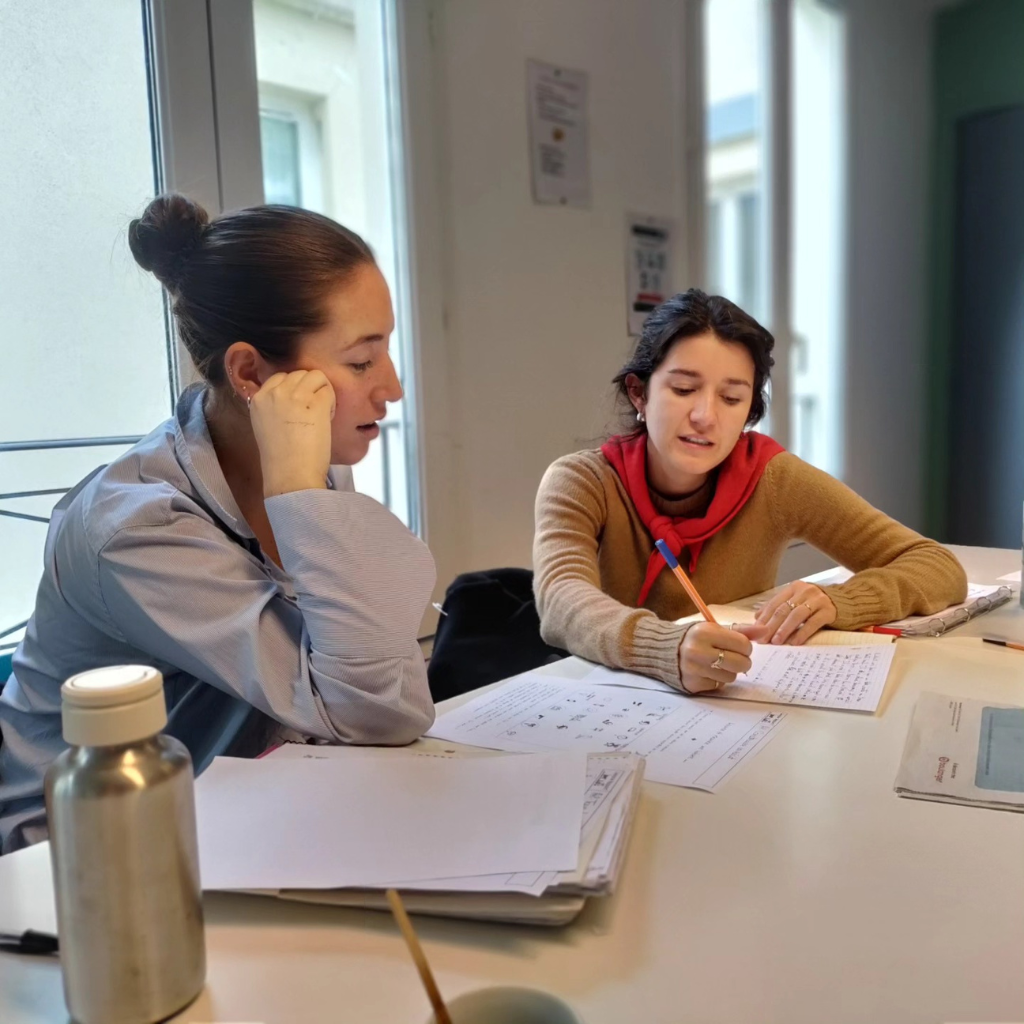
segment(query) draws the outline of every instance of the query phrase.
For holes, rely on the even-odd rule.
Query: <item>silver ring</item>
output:
[[[802,606],[806,608],[811,615],[815,614],[812,608],[808,603],[804,602],[803,601]]]
[[[723,666],[726,652],[720,649],[718,656],[711,664],[710,668],[720,670]]]
[[[790,600],[786,600],[785,603],[793,611],[798,606]]]

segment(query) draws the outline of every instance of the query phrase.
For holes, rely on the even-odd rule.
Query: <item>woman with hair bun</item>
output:
[[[405,744],[430,727],[434,713],[416,632],[436,579],[430,551],[387,508],[353,490],[350,467],[364,458],[390,403],[403,397],[387,348],[394,323],[389,290],[367,244],[355,234],[319,214],[282,206],[253,207],[210,220],[202,208],[179,194],[156,198],[129,228],[129,245],[139,265],[155,274],[169,293],[178,334],[204,379],[182,393],[175,414],[125,454],[78,485],[58,506],[51,521],[36,607],[0,698],[0,851],[7,852],[46,837],[43,773],[62,748],[60,684],[73,673],[109,664],[145,663],[163,672],[171,733],[188,745],[198,773],[217,755],[254,756],[284,738],[313,738],[334,743]]]
[[[931,614],[966,597],[966,576],[951,552],[892,520],[835,479],[789,453],[769,437],[746,429],[764,418],[774,341],[770,333],[731,301],[693,289],[667,301],[649,315],[631,359],[613,380],[631,421],[626,432],[596,449],[564,456],[547,469],[537,496],[534,550],[535,590],[544,640],[593,661],[651,676],[691,694],[720,688],[750,668],[751,641],[800,645],[824,626],[851,630],[916,614]],[[710,623],[676,624],[696,610],[653,544],[663,539],[681,561],[706,603],[728,603],[773,587],[781,557],[793,539],[802,539],[856,572],[845,584],[821,587],[799,580],[786,586],[760,609],[755,626],[730,628]]]

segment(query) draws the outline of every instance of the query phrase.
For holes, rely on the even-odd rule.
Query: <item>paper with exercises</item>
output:
[[[645,692],[628,688],[597,685],[536,673],[525,673],[439,717],[427,735],[446,740],[506,750],[541,750],[628,751],[646,758],[645,777],[652,781],[713,791],[746,759],[759,750],[776,733],[785,713],[726,707],[719,702],[685,699],[678,693]]]

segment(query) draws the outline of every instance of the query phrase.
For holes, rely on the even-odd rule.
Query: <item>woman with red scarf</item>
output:
[[[632,358],[614,380],[634,419],[630,433],[610,438],[599,450],[585,450],[559,459],[546,471],[537,496],[534,550],[535,590],[544,640],[589,660],[655,677],[690,693],[719,688],[750,668],[751,639],[774,644],[802,644],[823,626],[851,630],[916,614],[931,614],[966,597],[966,576],[951,552],[889,518],[838,481],[787,452],[772,439],[747,428],[764,418],[774,342],[771,334],[729,300],[693,289],[670,299],[648,317]],[[761,609],[756,625],[732,629],[710,623],[675,624],[696,609],[653,545],[662,538],[677,555],[707,604],[723,604],[773,587],[781,558],[791,540],[802,539],[856,573],[846,584],[822,587],[799,581],[788,585]]]

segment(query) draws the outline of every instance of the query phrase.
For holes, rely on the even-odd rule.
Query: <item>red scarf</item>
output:
[[[646,470],[647,434],[611,437],[600,449],[617,473],[641,519],[655,540],[664,540],[677,558],[681,558],[683,549],[688,551],[689,573],[694,572],[704,542],[722,529],[739,513],[753,493],[769,461],[785,449],[770,437],[751,431],[742,435],[729,455],[719,467],[714,494],[706,513],[701,517],[669,517],[658,513],[651,500]],[[659,573],[667,565],[656,548],[650,557],[644,582],[636,606],[642,607]]]

